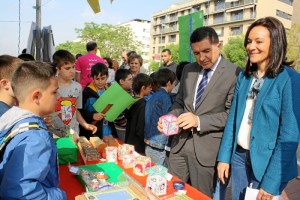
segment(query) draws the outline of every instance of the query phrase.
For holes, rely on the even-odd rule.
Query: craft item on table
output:
[[[168,169],[161,165],[156,165],[151,167],[147,170],[148,174],[146,185],[147,188],[151,188],[150,189],[154,194],[158,195],[162,195],[166,194],[167,190],[167,181],[166,177],[167,171]]]
[[[73,163],[77,163],[78,161],[78,149],[71,137],[65,137],[61,138],[57,138],[53,139],[55,140],[58,151],[58,158],[59,164]]]
[[[146,156],[139,156],[135,158],[135,162],[133,170],[134,174],[141,176],[143,176],[147,175],[147,169],[151,167],[151,158]]]
[[[119,143],[115,138],[111,137],[108,139],[108,146],[113,146],[118,147],[120,144]]]
[[[126,144],[121,144],[123,145],[119,145],[118,148],[118,158],[119,160],[123,160],[123,157],[126,155],[132,155],[134,152],[134,145]]]
[[[133,168],[135,163],[135,156],[132,154],[128,154],[130,155],[125,155],[123,158],[122,164],[125,169],[129,168]]]
[[[89,188],[93,191],[98,191],[98,190],[106,188],[106,189],[109,188],[113,187],[113,185],[107,183],[106,181],[108,178],[108,176],[103,172],[96,172],[88,170],[80,169],[80,174],[79,174],[84,182],[87,186]]]
[[[93,147],[97,149],[97,151],[101,154],[104,150],[105,152],[105,147],[107,147],[107,144],[102,141],[104,140],[102,140],[98,137],[90,137],[90,142],[93,146]]]
[[[109,162],[113,162],[117,163],[117,147],[111,146],[109,146],[105,148],[106,156],[106,161]]]
[[[185,183],[182,181],[174,181],[173,184],[173,188],[177,190],[183,190],[185,187]]]
[[[86,165],[88,161],[90,161],[99,162],[101,158],[100,154],[98,152],[91,144],[86,138],[87,137],[79,137],[78,142],[78,146],[83,159]]]
[[[164,115],[161,117],[163,128],[162,132],[167,136],[174,135],[178,133],[179,128],[177,124],[176,123],[177,117],[175,115],[171,114],[166,114],[168,115]]]

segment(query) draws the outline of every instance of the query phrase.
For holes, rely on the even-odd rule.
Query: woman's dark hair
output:
[[[105,57],[102,59],[106,60],[109,66],[109,68],[112,68],[113,62],[113,60],[112,59],[108,57]]]
[[[284,27],[282,23],[277,19],[273,17],[266,17],[257,20],[250,25],[246,33],[244,42],[244,46],[246,49],[249,34],[252,29],[257,26],[262,26],[268,29],[270,34],[269,61],[265,75],[270,78],[276,77],[279,73],[283,71],[284,65],[290,65],[294,62],[288,62],[286,57],[287,49],[287,43],[286,32]],[[257,71],[258,67],[256,63],[251,63],[248,57],[244,74],[246,76],[250,76]]]

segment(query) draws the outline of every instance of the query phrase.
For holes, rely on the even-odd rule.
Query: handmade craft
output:
[[[117,163],[117,147],[111,146],[109,146],[105,148],[106,156],[106,161],[109,162],[113,162]]]
[[[136,158],[133,170],[134,174],[141,176],[143,176],[147,175],[147,169],[151,167],[151,158],[146,156],[140,156],[136,157]]]
[[[162,129],[163,134],[167,135],[168,136],[177,134],[178,132],[179,127],[178,126],[176,123],[177,117],[175,115],[171,114],[166,114],[168,115],[163,115],[161,118],[163,127],[163,131]]]

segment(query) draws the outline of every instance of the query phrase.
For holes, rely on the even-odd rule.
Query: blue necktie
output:
[[[208,74],[211,69],[204,69],[204,71],[202,79],[199,84],[198,87],[196,97],[195,109],[197,107],[200,102],[200,100],[207,85],[208,81]]]

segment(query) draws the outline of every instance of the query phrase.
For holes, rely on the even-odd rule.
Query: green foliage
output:
[[[151,72],[153,72],[157,71],[160,65],[160,62],[158,62],[152,61],[149,65]]]
[[[67,41],[66,43],[58,44],[60,45],[56,46],[56,50],[58,50],[62,49],[70,51],[73,55],[75,55],[79,53],[81,54],[85,54],[86,52],[86,48],[84,43],[77,42],[73,42]]]
[[[288,46],[287,49],[287,56],[288,60],[294,61],[293,66],[294,66],[296,70],[300,71],[300,34],[299,36],[300,30],[300,24],[293,24],[291,28],[287,33]]]
[[[246,63],[247,55],[246,51],[244,47],[244,38],[243,36],[239,36],[237,37],[233,37],[229,39],[227,44],[223,46],[222,54],[225,58],[229,60],[233,63],[240,67],[244,68]]]
[[[172,43],[170,44],[165,47],[166,49],[170,49],[170,50],[172,54],[172,61],[176,63],[177,64],[180,62],[179,57],[179,44]]]
[[[123,50],[134,50],[138,53],[142,45],[140,41],[135,40],[133,31],[129,27],[121,26],[116,26],[108,24],[103,24],[99,25],[93,22],[90,23],[85,23],[85,27],[82,29],[75,29],[76,33],[78,33],[80,40],[84,43],[91,41],[97,42],[102,57],[106,57],[106,56],[110,57],[117,60],[120,56]]]

